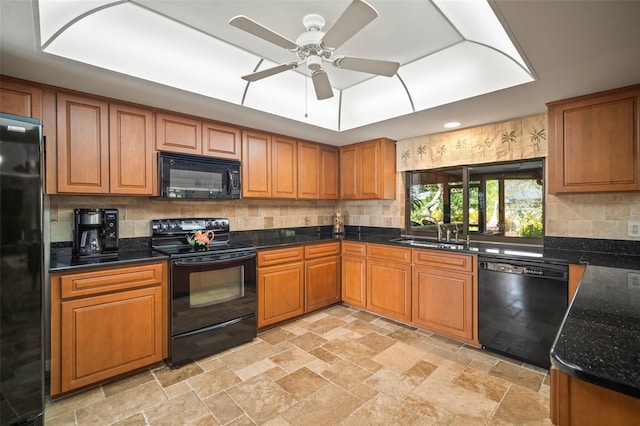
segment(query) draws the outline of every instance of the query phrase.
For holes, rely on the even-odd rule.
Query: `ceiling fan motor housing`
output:
[[[307,59],[307,66],[309,70],[314,71],[321,69],[322,64],[322,60],[320,56],[316,55],[310,55]]]

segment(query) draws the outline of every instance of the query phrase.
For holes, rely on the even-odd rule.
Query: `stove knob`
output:
[[[214,223],[211,221],[206,221],[205,226],[206,228],[210,228],[214,227]]]

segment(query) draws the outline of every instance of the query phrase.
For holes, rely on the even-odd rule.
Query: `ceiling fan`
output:
[[[346,56],[334,56],[335,50],[343,44],[377,17],[378,13],[373,7],[361,0],[353,0],[352,2],[326,33],[322,31],[325,24],[324,18],[317,14],[310,14],[303,17],[303,24],[308,31],[301,34],[294,42],[243,15],[237,16],[230,20],[229,24],[260,38],[297,54],[300,61],[281,64],[274,67],[243,76],[244,80],[252,82],[292,69],[305,64],[310,71],[317,99],[321,100],[333,97],[333,92],[326,71],[322,69],[322,63],[327,62],[338,68],[363,72],[390,77],[396,73],[399,67],[399,63],[395,62]]]

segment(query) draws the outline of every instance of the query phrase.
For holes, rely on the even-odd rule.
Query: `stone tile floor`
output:
[[[306,425],[549,425],[549,376],[546,370],[494,355],[440,336],[405,326],[345,305],[338,305],[260,333],[253,342],[176,369],[158,365],[139,374],[52,402],[48,401],[45,410],[45,425]]]

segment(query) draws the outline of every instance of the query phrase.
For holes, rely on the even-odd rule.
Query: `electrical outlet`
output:
[[[640,289],[640,273],[636,273],[630,272],[628,274],[628,288],[631,289],[636,290]]]
[[[631,237],[635,237],[640,238],[640,222],[629,221],[628,224],[628,236]]]

